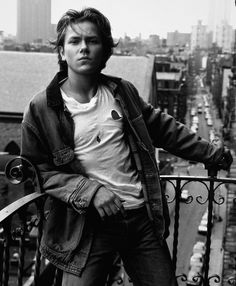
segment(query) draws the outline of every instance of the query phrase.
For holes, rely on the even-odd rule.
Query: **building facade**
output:
[[[180,63],[171,62],[171,58],[163,57],[157,57],[156,55],[155,64],[156,75],[157,85],[157,106],[163,111],[175,117],[179,122],[185,123],[185,119],[187,107],[187,89],[185,76],[186,70],[185,64],[180,65]]]
[[[51,0],[17,0],[17,41],[20,43],[46,43],[50,38],[52,33],[51,16]]]
[[[190,33],[181,33],[177,31],[173,32],[168,32],[167,35],[167,46],[171,47],[176,46],[182,47],[185,46],[189,46],[190,44]]]
[[[216,42],[218,46],[222,48],[222,52],[225,53],[230,53],[232,50],[234,42],[234,34],[233,27],[226,22],[228,21],[222,21],[220,25],[217,25],[216,30]]]
[[[233,1],[217,0],[211,0],[209,1],[208,14],[208,25],[209,31],[212,31],[213,35],[213,39],[214,43],[216,40],[216,36],[219,25],[221,25],[222,22],[225,22],[230,23],[231,17],[231,11],[230,10],[235,7],[233,7]]]
[[[208,32],[208,28],[207,25],[203,25],[202,23],[203,22],[199,20],[197,24],[197,25],[192,26],[191,38],[191,42],[190,46],[192,51],[196,48],[207,49],[213,40],[211,38],[212,34]]]

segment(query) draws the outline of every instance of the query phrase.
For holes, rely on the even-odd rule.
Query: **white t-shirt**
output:
[[[144,202],[141,183],[136,170],[132,168],[129,145],[124,142],[123,119],[120,107],[107,87],[100,85],[96,93],[89,103],[80,103],[73,98],[67,96],[63,90],[61,89],[63,99],[74,121],[75,127],[74,135],[75,149],[75,154],[80,161],[86,173],[91,180],[96,180],[112,191],[124,201],[123,205],[127,209],[133,209],[141,206]]]

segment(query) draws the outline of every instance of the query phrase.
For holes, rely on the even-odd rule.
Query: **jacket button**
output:
[[[87,206],[87,202],[84,200],[79,200],[78,203],[77,203],[79,208],[86,208]]]

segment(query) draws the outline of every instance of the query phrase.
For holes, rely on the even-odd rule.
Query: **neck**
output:
[[[90,76],[86,76],[76,75],[76,77],[68,73],[68,78],[62,86],[62,88],[68,96],[72,97],[76,100],[81,103],[86,103],[90,101],[91,99],[96,93],[98,85],[98,77],[97,75],[92,77]]]

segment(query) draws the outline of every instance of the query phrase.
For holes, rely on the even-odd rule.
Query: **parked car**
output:
[[[202,241],[197,241],[194,245],[192,254],[190,258],[190,262],[189,271],[187,277],[186,285],[189,286],[197,286],[201,285],[202,276],[204,264],[205,250],[205,243]]]
[[[193,267],[193,266],[200,267],[202,268],[203,266],[204,259],[204,255],[201,253],[193,253],[191,257],[190,258],[190,266]]]
[[[203,219],[202,219],[198,227],[198,233],[202,234],[206,234],[207,232],[207,220]]]
[[[196,114],[196,110],[193,106],[193,108],[191,108],[191,116],[195,116]]]
[[[198,108],[197,109],[199,114],[203,113],[202,112],[202,103],[198,103]]]
[[[207,120],[207,124],[208,126],[212,126],[213,124],[213,122],[211,118],[208,118]]]
[[[197,286],[201,285],[201,278],[198,276],[201,275],[201,269],[197,269],[196,267],[193,268],[191,268],[188,273],[187,278],[186,285],[189,286]]]
[[[215,135],[215,133],[213,129],[210,129],[209,132],[209,140],[212,141],[216,138]]]
[[[199,119],[197,115],[195,116],[193,116],[192,121],[194,123],[198,124],[199,123]]]
[[[189,196],[189,191],[187,189],[183,189],[181,192],[180,199],[180,201],[187,201]]]
[[[205,246],[205,242],[201,241],[198,241],[194,244],[193,249],[193,253],[202,253],[200,254],[205,255],[206,248]]]
[[[202,217],[202,218],[198,227],[198,233],[202,234],[206,234],[207,232],[208,216],[208,210],[206,210]],[[214,215],[212,213],[212,224],[213,226],[214,218],[213,220]]]

